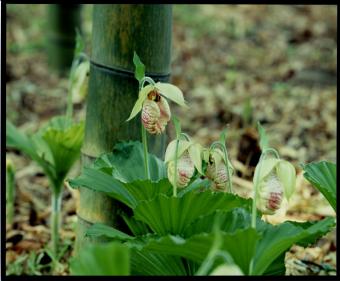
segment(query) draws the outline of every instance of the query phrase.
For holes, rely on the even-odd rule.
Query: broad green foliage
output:
[[[86,167],[79,177],[70,181],[72,187],[81,186],[103,192],[128,206],[132,210],[129,214],[121,212],[122,217],[129,231],[125,233],[112,227],[101,224],[95,224],[87,230],[86,235],[90,237],[101,236],[120,242],[131,250],[131,274],[136,275],[195,275],[200,266],[207,258],[212,248],[216,246],[216,233],[222,238],[217,252],[229,254],[236,266],[240,268],[245,275],[266,275],[270,274],[281,275],[285,273],[284,260],[284,254],[294,244],[306,246],[314,242],[333,228],[335,224],[335,219],[330,217],[320,221],[303,223],[287,222],[274,226],[260,219],[261,212],[256,220],[256,230],[251,225],[251,212],[252,200],[242,198],[234,194],[221,192],[213,193],[208,189],[210,181],[197,178],[186,187],[178,193],[177,197],[172,196],[172,186],[164,176],[164,163],[154,156],[149,155],[150,162],[154,160],[155,170],[152,181],[146,180],[144,170],[141,166],[142,160],[142,151],[140,143],[136,142],[119,143],[113,153],[103,155],[90,167]],[[213,263],[214,267],[225,264],[222,258],[216,258]],[[249,273],[250,265],[252,259],[254,260],[253,271]],[[214,223],[218,217],[219,227],[217,232]],[[130,158],[133,164],[129,165]]]
[[[313,223],[310,222],[306,223],[288,222],[275,226],[266,223],[259,227],[259,231],[263,232],[263,236],[258,245],[255,257],[255,262],[253,274],[258,275],[264,274],[266,270],[273,262],[277,258],[284,252],[288,250],[292,245],[297,243],[305,247],[316,241],[316,239],[323,236],[335,226],[335,218],[329,217]]]
[[[250,221],[251,217],[249,212],[243,208],[232,208],[231,212],[219,209],[211,213],[203,215],[199,217],[185,228],[184,233],[183,232],[184,237],[189,237],[194,234],[203,232],[208,233],[213,232],[214,218],[217,216],[219,216],[221,223],[220,229],[225,232],[232,233],[239,229],[244,229],[250,227]],[[258,223],[264,223],[258,217]]]
[[[205,215],[213,212],[218,209],[223,210],[230,210],[233,208],[241,206],[250,210],[251,201],[242,198],[235,195],[224,193],[216,193],[214,194],[208,191],[198,193],[190,192],[181,197],[171,197],[161,194],[152,200],[141,202],[134,211],[136,219],[140,220],[148,224],[153,231],[159,235],[172,234],[182,234],[186,226],[202,215]]]
[[[80,252],[77,257],[71,261],[70,265],[71,275],[79,275],[83,276],[87,275],[94,276],[117,275],[121,275],[125,276],[130,274],[130,253],[129,249],[125,246],[119,243],[115,242],[109,242],[111,243],[93,245],[93,244],[88,245],[80,250]]]
[[[95,237],[96,236],[102,236],[102,235],[107,237],[119,240],[123,240],[124,241],[133,239],[135,238],[122,232],[114,228],[103,224],[97,223],[95,224],[94,224],[87,230],[86,235],[89,236]]]
[[[136,207],[139,201],[146,200],[153,197],[160,192],[163,191],[168,193],[171,192],[171,186],[167,179],[163,179],[157,183],[146,180],[138,180],[133,182],[127,183],[123,183],[102,171],[93,168],[85,167],[82,174],[77,178],[69,181],[70,186],[75,188],[80,187],[85,187],[97,191],[103,192],[107,195],[122,202],[128,206],[132,208]]]
[[[143,147],[141,143],[136,141],[131,141],[127,142],[118,142],[114,147],[113,152],[108,154],[104,154],[96,160],[93,167],[97,169],[103,170],[110,174],[115,178],[125,183],[130,182],[137,180],[142,180],[147,178],[145,174],[144,162]],[[150,172],[150,176],[152,181],[157,181],[161,179],[166,178],[166,171],[165,164],[158,158],[152,154],[148,154],[148,160]]]
[[[187,275],[187,271],[180,256],[173,256],[161,253],[161,252],[156,253],[148,251],[142,251],[135,249],[131,249],[131,271],[132,275],[149,275],[166,276],[180,276]]]
[[[324,161],[314,163],[309,163],[302,166],[303,170],[305,171],[303,175],[307,180],[323,194],[328,201],[332,207],[336,212],[336,164],[330,162]]]
[[[75,124],[67,118],[62,116],[58,116],[53,118],[36,133],[31,136],[27,136],[18,130],[8,121],[6,121],[6,145],[21,150],[39,164],[54,185],[54,188],[60,188],[60,184],[66,176],[73,164],[78,158],[80,154],[80,149],[83,141],[84,127],[83,123]]]
[[[176,255],[187,258],[200,263],[205,259],[214,241],[215,233],[201,233],[192,236],[187,239],[185,239],[179,236],[167,235],[160,238],[150,238],[142,247],[140,242],[129,241],[126,244],[132,247],[139,249],[147,250],[155,252],[164,253],[171,255]],[[243,230],[239,230],[234,233],[223,233],[221,234],[223,242],[221,249],[229,252],[234,259],[235,263],[239,265],[243,272],[247,272],[249,267],[250,260],[255,252],[256,243],[260,237],[253,228],[248,228]]]

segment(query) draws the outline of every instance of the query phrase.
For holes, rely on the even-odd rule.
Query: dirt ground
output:
[[[259,120],[267,131],[271,146],[278,150],[280,156],[294,164],[297,172],[297,182],[296,191],[292,198],[277,215],[264,218],[274,224],[287,220],[303,221],[320,219],[326,216],[335,216],[334,212],[322,195],[303,178],[300,164],[323,160],[336,162],[337,18],[337,6],[222,5],[173,5],[172,82],[182,90],[190,108],[187,112],[173,104],[172,109],[182,122],[182,130],[187,133],[203,145],[208,146],[219,137],[220,132],[227,127],[227,144],[231,160],[237,171],[233,179],[237,194],[248,197],[252,195],[252,177],[254,168],[259,158],[258,137],[255,124]],[[68,79],[59,76],[48,67],[44,33],[47,18],[45,5],[13,5],[7,5],[6,21],[6,117],[26,132],[32,132],[51,117],[65,112]],[[6,226],[6,274],[33,275],[49,274],[51,269],[47,246],[49,238],[50,191],[48,181],[37,165],[18,151],[7,149],[6,156],[12,160],[16,169],[16,191],[14,224]],[[335,230],[305,249],[294,245],[286,257],[287,275],[313,275],[336,274],[324,268],[336,268],[336,253]],[[75,237],[77,192],[65,186],[63,201],[62,250],[58,274],[69,275],[68,261],[71,256]],[[87,45],[87,53],[91,54],[92,5],[83,5],[83,30]],[[85,100],[75,100],[76,119],[85,119]],[[76,164],[69,177],[76,176],[80,169],[80,163]]]

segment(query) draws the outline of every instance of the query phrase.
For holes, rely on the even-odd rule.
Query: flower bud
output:
[[[179,188],[183,188],[187,186],[190,181],[190,180],[194,173],[195,169],[194,163],[191,159],[188,151],[186,151],[178,158],[177,163],[177,169],[176,186]],[[172,185],[176,184],[175,183],[175,160],[173,160],[168,163],[168,178]]]
[[[210,274],[212,276],[231,276],[229,275],[237,276],[244,275],[241,269],[235,264],[222,264],[215,268]]]
[[[268,174],[260,183],[258,187],[258,196],[256,204],[258,209],[264,214],[274,214],[280,207],[282,202],[283,196],[283,187],[277,176],[273,173]]]
[[[279,159],[266,159],[261,161],[255,170],[254,179],[254,186],[258,179],[258,187],[256,200],[257,200],[256,204],[258,209],[264,214],[272,215],[280,208],[284,197],[288,200],[294,191],[295,187],[296,175],[295,168],[289,162]]]
[[[211,188],[215,191],[226,191],[227,183],[229,179],[228,174],[228,172],[226,168],[226,162],[224,158],[223,152],[219,149],[214,149],[214,151],[210,154],[207,168],[206,172],[206,176],[211,180],[213,181]]]
[[[151,134],[160,134],[164,131],[167,124],[171,117],[170,109],[168,103],[165,98],[163,98],[157,91],[153,91],[148,94],[148,98],[144,101],[143,105],[141,119],[142,117],[142,122],[146,130]]]

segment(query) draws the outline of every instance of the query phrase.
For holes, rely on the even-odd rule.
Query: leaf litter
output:
[[[296,191],[289,203],[275,216],[267,216],[263,218],[274,224],[287,220],[303,221],[320,219],[326,216],[335,216],[334,212],[322,195],[304,179],[299,164],[323,160],[336,162],[336,93],[337,19],[336,6],[297,5],[293,6],[267,5],[173,5],[172,83],[182,90],[191,110],[185,110],[174,105],[173,111],[182,121],[182,129],[200,143],[207,146],[219,138],[220,131],[228,125],[227,144],[231,161],[236,170],[233,180],[236,192],[245,197],[252,197],[252,176],[259,157],[258,137],[255,124],[258,120],[265,128],[272,146],[278,150],[282,158],[293,163],[297,171]],[[51,117],[65,112],[68,81],[49,70],[43,44],[44,5],[8,5],[6,17],[6,97],[7,117],[26,132],[33,132]],[[12,159],[16,168],[16,191],[14,223],[6,226],[6,274],[22,274],[37,275],[50,273],[48,267],[43,267],[50,262],[45,245],[50,240],[48,227],[50,210],[48,182],[36,165],[18,151],[6,150],[6,156]],[[296,245],[286,254],[286,275],[334,275],[336,266],[336,251],[335,232],[331,232],[307,249]],[[60,275],[68,275],[68,259],[72,253],[72,244],[75,238],[76,210],[80,194],[65,185],[62,214],[63,219],[62,242],[66,250],[60,262]],[[86,41],[91,42],[91,5],[84,5],[84,30]],[[85,102],[75,103],[75,114],[77,119],[85,118]],[[81,167],[79,162],[72,172],[75,176]],[[168,134],[174,138],[174,130],[170,126]]]

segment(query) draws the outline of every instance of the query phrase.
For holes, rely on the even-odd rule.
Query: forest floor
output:
[[[227,143],[232,163],[237,171],[233,179],[237,194],[248,197],[252,195],[252,177],[254,168],[259,158],[258,138],[255,122],[260,121],[268,133],[271,146],[275,147],[283,158],[292,162],[297,170],[297,182],[296,191],[292,198],[277,215],[265,217],[273,224],[288,220],[302,221],[319,219],[336,215],[322,195],[305,180],[300,164],[323,160],[336,162],[337,23],[337,6],[219,5],[174,5],[173,14],[172,71],[172,82],[182,90],[191,110],[185,111],[175,106],[173,112],[182,120],[182,129],[205,147],[218,139],[221,131],[227,127]],[[25,132],[32,132],[51,117],[65,112],[68,80],[59,76],[48,68],[47,57],[44,51],[45,38],[43,34],[46,22],[45,5],[7,5],[6,22],[6,117]],[[12,160],[16,169],[16,194],[14,223],[6,226],[6,274],[29,275],[49,274],[51,269],[51,259],[48,253],[50,201],[49,181],[32,161],[17,151],[6,149],[6,156]],[[336,268],[336,253],[335,230],[308,248],[293,246],[286,256],[287,275],[310,275],[335,274],[335,270],[327,272],[323,268]],[[71,255],[75,238],[76,216],[78,193],[66,186],[63,198],[62,248],[58,273],[63,276],[69,274],[68,262]],[[85,5],[83,12],[83,27],[88,52],[90,54],[92,5]],[[85,119],[85,100],[76,100],[75,105],[76,118]],[[76,176],[80,169],[79,162],[68,177]]]

